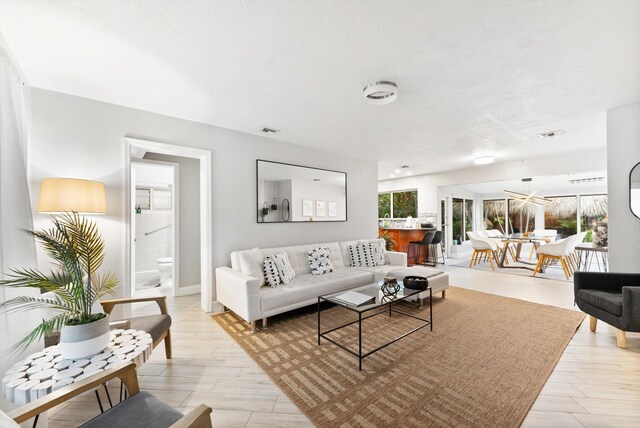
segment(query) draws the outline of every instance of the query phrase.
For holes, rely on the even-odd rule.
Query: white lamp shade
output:
[[[106,189],[103,183],[94,181],[68,178],[44,178],[41,183],[38,212],[53,214],[73,211],[84,214],[107,214],[106,197]]]

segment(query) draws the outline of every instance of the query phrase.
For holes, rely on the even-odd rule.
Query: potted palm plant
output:
[[[12,269],[5,280],[0,280],[0,286],[36,288],[41,289],[48,297],[19,296],[0,303],[0,311],[11,312],[39,309],[53,311],[54,315],[44,320],[11,348],[15,351],[24,349],[47,334],[59,330],[62,356],[67,359],[79,359],[101,352],[109,343],[109,321],[107,313],[93,312],[92,307],[102,296],[113,293],[118,283],[117,276],[107,273],[100,275],[96,273],[104,261],[104,242],[94,222],[89,220],[74,211],[52,219],[54,225],[51,229],[38,231],[24,230],[36,238],[58,267],[47,275],[35,269]]]

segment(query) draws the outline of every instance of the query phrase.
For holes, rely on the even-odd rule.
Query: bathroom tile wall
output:
[[[173,215],[171,211],[161,212],[156,211],[154,212],[143,211],[143,213],[136,216],[136,272],[141,272],[157,270],[156,260],[160,258],[172,256],[172,249],[173,227],[169,227],[146,236],[145,233],[151,232],[168,225],[172,225]]]

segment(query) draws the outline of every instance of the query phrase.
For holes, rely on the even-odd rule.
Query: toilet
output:
[[[160,271],[161,276],[160,280],[161,284],[161,287],[168,287],[172,286],[173,259],[172,257],[167,257],[165,258],[160,258],[156,260],[158,270]]]

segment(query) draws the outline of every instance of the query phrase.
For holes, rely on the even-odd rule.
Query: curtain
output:
[[[36,267],[36,256],[34,239],[19,229],[32,229],[33,223],[27,173],[27,154],[30,119],[29,88],[14,62],[4,40],[0,37],[0,275],[7,273],[10,268],[27,267]],[[0,355],[21,338],[23,334],[35,326],[39,315],[36,310],[9,316],[0,314]],[[25,290],[0,287],[0,301],[19,295],[38,295],[38,290]],[[21,356],[13,354],[8,358],[0,356],[0,373],[2,373]]]

